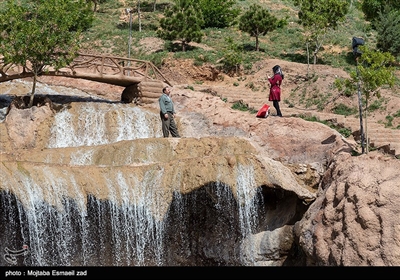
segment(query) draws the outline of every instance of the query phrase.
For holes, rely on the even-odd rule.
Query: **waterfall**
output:
[[[7,225],[7,232],[2,234],[2,245],[19,248],[18,242],[29,244],[30,252],[30,257],[24,260],[26,265],[39,266],[102,265],[125,266],[162,265],[162,242],[163,226],[162,221],[156,221],[150,211],[152,204],[156,203],[153,199],[156,189],[152,187],[163,173],[159,173],[157,179],[145,180],[137,184],[136,188],[132,188],[121,173],[115,174],[115,178],[109,178],[108,183],[109,195],[106,200],[100,200],[90,195],[85,203],[82,191],[77,186],[74,198],[66,198],[65,191],[66,187],[63,182],[51,179],[49,172],[49,181],[45,182],[40,186],[30,180],[24,180],[23,186],[27,202],[16,201],[15,196],[7,192],[1,192],[1,213],[12,210],[10,215],[3,216],[2,224]],[[51,205],[42,199],[49,194],[51,199],[60,205]],[[21,238],[17,241],[11,232],[21,232]],[[144,253],[148,250],[154,254],[154,260],[149,260],[149,255]],[[66,183],[70,185],[75,185],[72,181]],[[148,176],[154,178],[153,173]]]
[[[55,115],[55,122],[51,130],[51,136],[48,147],[50,148],[88,146],[92,146],[113,143],[119,141],[143,138],[162,137],[161,125],[155,126],[159,123],[154,120],[157,116],[130,104],[89,103],[77,104],[77,112],[72,112],[66,108]]]
[[[253,187],[255,185],[254,178],[254,171],[251,166],[238,165],[237,188],[237,194],[239,206],[239,223],[241,231],[243,236],[250,236],[251,238],[252,231],[256,226],[258,218],[258,204],[257,189]],[[248,265],[254,265],[255,261],[254,256],[257,251],[254,246],[255,242],[251,242],[248,251],[243,254],[240,254],[242,263]]]
[[[18,256],[17,265],[36,266],[149,266],[204,265],[218,266],[225,265],[252,265],[254,260],[244,257],[239,241],[252,234],[257,225],[260,194],[255,185],[253,167],[237,164],[235,189],[223,183],[223,177],[187,193],[180,192],[177,186],[167,213],[161,215],[159,210],[164,198],[162,192],[164,171],[162,167],[150,168],[139,177],[112,166],[105,166],[99,173],[105,183],[96,187],[107,194],[100,198],[93,193],[86,193],[73,174],[63,169],[63,164],[53,167],[50,156],[42,165],[36,166],[28,171],[22,167],[17,169],[12,182],[3,182],[0,191],[0,251],[4,252],[6,248],[17,250],[27,245],[29,249],[29,255]],[[162,137],[161,127],[158,114],[152,113],[131,104],[116,104],[104,102],[72,103],[55,114],[48,148],[62,148],[111,144],[119,141]],[[93,164],[93,151],[86,149],[72,154],[68,167],[77,169]],[[152,163],[146,161],[159,151],[155,145],[147,145],[146,151],[148,158],[143,160],[144,165]],[[10,266],[14,265],[1,258],[0,265]],[[18,184],[17,188],[10,188],[10,184]],[[37,180],[35,175],[41,173],[41,179]],[[126,160],[127,165],[132,164],[131,160]],[[7,190],[14,189],[14,193]]]
[[[146,265],[146,260],[145,251],[149,250],[154,252],[155,259],[153,265],[162,265],[162,242],[163,226],[162,222],[155,220],[149,210],[153,207],[150,205],[158,201],[153,201],[157,196],[153,193],[157,190],[151,186],[158,185],[161,179],[162,172],[158,172],[155,178],[151,175],[146,176],[142,182],[136,182],[137,188],[132,189],[121,173],[116,174],[116,178],[108,181],[111,192],[109,201],[116,201],[121,200],[119,207],[115,203],[111,205],[111,214],[112,236],[116,254],[116,261],[115,265],[122,263],[123,258],[127,259],[127,265]],[[136,263],[131,260],[131,256],[136,256]]]
[[[10,205],[15,208],[15,217],[18,217],[18,223],[21,228],[11,226],[10,232],[21,231],[21,239],[24,244],[29,244],[31,254],[26,264],[37,265],[73,265],[73,260],[72,256],[77,240],[85,237],[85,223],[80,222],[86,215],[85,206],[85,199],[79,187],[73,180],[65,181],[52,174],[51,171],[44,168],[42,173],[47,175],[44,182],[40,185],[31,178],[25,176],[19,173],[14,174],[16,180],[20,182],[21,189],[19,193],[23,195],[24,203],[19,201],[12,203],[16,199],[9,193],[3,192],[2,209],[7,209],[6,205]],[[4,235],[11,240],[4,241],[6,246],[18,247],[12,235]],[[72,189],[74,194],[74,199],[66,199],[67,195],[66,190],[68,188]],[[51,203],[51,205],[43,200],[45,196]],[[8,226],[10,218],[3,222]],[[78,231],[82,231],[81,235]]]
[[[243,240],[256,229],[260,211],[258,204],[262,199],[261,193],[257,190],[253,191],[249,189],[255,187],[248,184],[253,181],[247,176],[251,173],[240,173],[251,170],[251,167],[240,166],[237,181],[244,184],[239,186],[235,194],[229,186],[221,182],[213,182],[189,194],[184,195],[178,192],[174,192],[174,199],[167,217],[165,227],[167,232],[176,232],[169,239],[178,245],[167,251],[177,251],[185,260],[189,260],[196,265],[209,266],[233,266],[254,265],[254,261],[249,254],[248,250],[235,240]],[[168,254],[168,258],[173,258],[175,254]],[[182,265],[179,263],[170,263],[174,265]]]
[[[156,174],[148,174],[142,182],[137,181],[134,188],[127,175],[117,172],[114,177],[109,177],[107,187],[109,191],[108,199],[99,199],[92,195],[85,197],[77,185],[74,190],[75,194],[74,198],[67,198],[64,193],[65,184],[74,185],[73,180],[66,182],[52,180],[49,172],[48,181],[39,186],[30,180],[25,180],[23,186],[28,205],[20,201],[12,194],[4,191],[0,193],[0,204],[1,221],[6,227],[0,230],[2,238],[0,248],[4,251],[4,247],[19,248],[25,244],[29,246],[30,253],[19,265],[38,266],[146,266],[185,265],[180,259],[188,260],[193,265],[247,265],[248,261],[240,260],[242,253],[235,240],[241,239],[252,232],[247,226],[254,227],[254,221],[257,217],[257,209],[238,202],[229,187],[221,183],[215,182],[187,195],[176,192],[168,214],[161,220],[157,219],[152,211],[157,208],[158,198],[156,194],[163,173],[162,169]],[[51,205],[43,200],[44,195],[49,195],[58,205]],[[247,187],[242,185],[240,193]],[[6,265],[3,258],[0,263]]]

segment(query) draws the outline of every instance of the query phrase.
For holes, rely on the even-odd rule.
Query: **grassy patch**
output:
[[[305,120],[313,122],[318,122],[328,126],[331,128],[336,130],[337,131],[346,138],[348,138],[351,134],[352,133],[351,129],[341,126],[339,126],[330,121],[322,120],[321,121],[318,117],[314,116],[299,115],[299,117]]]
[[[335,114],[347,116],[357,114],[358,112],[358,108],[354,107],[349,107],[344,104],[337,104],[333,109],[333,111]]]
[[[248,106],[249,105],[245,103],[241,100],[239,101],[234,103],[231,108],[235,110],[244,111],[248,111],[252,114],[259,112],[253,108]]]

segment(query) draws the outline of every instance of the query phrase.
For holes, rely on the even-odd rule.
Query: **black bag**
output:
[[[353,55],[355,56],[359,56],[363,53],[358,49],[358,46],[363,45],[364,45],[364,40],[361,38],[353,37],[352,40]]]
[[[284,79],[284,75],[282,70],[280,66],[279,65],[275,65],[272,69],[274,74],[280,74],[282,78],[282,80]]]
[[[353,37],[352,40],[352,47],[353,49],[358,46],[360,45],[364,45],[364,40],[361,38]]]

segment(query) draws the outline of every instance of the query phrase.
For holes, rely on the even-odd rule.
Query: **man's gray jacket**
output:
[[[159,101],[160,110],[162,114],[166,114],[168,112],[175,114],[174,107],[173,103],[171,99],[167,94],[164,93],[160,96]]]

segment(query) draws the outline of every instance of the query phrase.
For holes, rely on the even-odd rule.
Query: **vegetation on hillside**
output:
[[[259,40],[261,36],[265,36],[268,32],[272,31],[278,27],[286,26],[286,22],[284,19],[278,20],[268,9],[264,8],[258,4],[253,4],[245,11],[244,11],[240,18],[238,27],[240,31],[247,32],[250,36],[255,38],[255,47],[256,51],[260,50],[259,44]]]
[[[76,56],[76,54],[80,47],[79,43],[81,34],[84,30],[90,27],[93,19],[93,14],[85,0],[73,1],[51,0],[39,0],[35,1],[7,1],[0,10],[0,52],[3,56],[5,65],[10,64],[22,65],[26,69],[34,74],[33,85],[28,106],[32,107],[34,96],[37,77],[45,71],[47,66],[52,66],[57,69],[69,64]]]
[[[205,22],[203,18],[203,13],[197,6],[199,2],[195,0],[183,0],[185,1],[176,0],[174,5],[168,6],[164,12],[164,17],[160,19],[160,25],[157,31],[157,35],[163,39],[171,41],[177,40],[181,42],[182,47],[182,51],[186,51],[187,45],[192,41],[200,43],[203,35],[201,29]]]
[[[344,86],[352,92],[359,92],[359,106],[361,129],[361,143],[363,152],[368,153],[369,142],[367,121],[368,113],[371,108],[370,104],[373,97],[380,99],[381,95],[380,89],[383,86],[393,87],[395,82],[394,67],[392,65],[395,59],[391,53],[372,50],[366,46],[360,46],[361,55],[357,56],[357,66],[355,71],[351,71],[349,79],[345,79]],[[365,118],[365,142],[364,139],[364,131],[362,118]],[[362,101],[361,92],[363,93],[364,101]],[[338,82],[339,86],[342,83]]]
[[[93,27],[85,33],[86,49],[102,53],[111,53],[115,55],[126,56],[128,51],[129,30],[132,26],[132,46],[131,53],[134,57],[151,61],[159,67],[168,53],[180,58],[192,58],[200,63],[209,62],[215,63],[223,58],[228,45],[226,41],[228,37],[243,50],[243,69],[249,71],[252,64],[267,56],[295,62],[307,63],[307,47],[306,42],[309,38],[299,17],[300,7],[294,4],[306,1],[292,0],[264,1],[248,0],[225,1],[221,0],[209,0],[193,1],[203,18],[201,43],[213,48],[210,52],[201,48],[188,46],[183,53],[181,48],[175,48],[173,42],[166,41],[164,48],[155,53],[147,53],[140,48],[140,40],[146,37],[161,37],[160,26],[163,18],[168,18],[167,12],[177,3],[185,3],[190,0],[151,0],[145,1],[129,0],[125,1],[113,0],[98,0],[96,18]],[[348,69],[355,64],[352,57],[351,40],[354,36],[364,38],[366,43],[374,49],[377,45],[377,33],[371,24],[364,19],[364,13],[361,8],[363,1],[347,0],[324,0],[330,5],[338,5],[342,21],[336,18],[329,21],[323,26],[336,26],[324,33],[324,37],[320,49],[319,64],[327,64]],[[244,15],[254,3],[267,10],[275,17],[288,23],[284,28],[277,28],[259,36],[259,52],[255,52],[257,43],[251,33],[241,31],[239,27]],[[128,7],[134,11],[131,24],[129,22],[129,16],[124,12]],[[349,11],[343,16],[343,8],[340,3],[346,3]],[[186,25],[187,31],[191,33],[194,26]],[[139,9],[138,2],[140,2],[140,29],[138,19]],[[231,21],[229,25],[227,19]]]
[[[314,47],[313,54],[313,58],[314,66],[317,62],[317,56],[323,45],[326,34],[338,28],[338,25],[345,20],[345,17],[349,10],[350,3],[348,1],[336,0],[322,0],[318,1],[310,0],[293,0],[294,3],[299,9],[298,15],[300,24],[304,27],[307,53],[307,62],[309,65],[309,54],[310,52],[309,47],[312,43]]]
[[[399,61],[400,39],[400,8],[397,1],[369,0],[286,0],[270,1],[240,0],[236,1],[208,0],[195,1],[191,0],[180,0],[140,1],[142,30],[138,25],[138,17],[134,18],[133,26],[129,24],[121,12],[124,8],[120,1],[104,0],[99,7],[96,24],[87,34],[88,42],[97,42],[90,45],[91,51],[108,52],[126,57],[129,26],[133,28],[132,33],[133,47],[130,51],[134,57],[151,61],[160,67],[166,57],[193,59],[195,65],[210,63],[216,65],[228,75],[241,75],[252,74],[253,64],[268,57],[309,64],[310,45],[312,46],[313,62],[343,69],[351,74],[357,66],[352,47],[352,37],[363,38],[368,48],[390,53]],[[158,37],[165,40],[165,45],[156,52],[146,52],[139,45],[144,37]],[[320,111],[336,98],[327,93],[316,100],[312,94],[304,104],[315,104]],[[184,14],[180,11],[173,12],[173,6],[190,4],[195,7],[196,13],[191,13],[191,21],[186,20]],[[354,107],[341,110],[345,105],[334,103],[333,110],[338,113],[357,115],[358,110]],[[372,109],[378,102],[368,103],[370,91],[364,93],[363,104],[368,104],[365,109]],[[348,88],[342,92],[343,96],[352,97],[358,91]],[[305,83],[314,83],[319,77],[318,73],[308,76]],[[208,48],[190,45],[190,41],[200,42]],[[134,10],[139,1],[126,1]],[[382,65],[383,68],[396,65],[392,62]],[[180,41],[182,47],[177,49],[175,41]],[[224,19],[229,18],[230,22],[216,19]],[[376,90],[386,83],[380,83]],[[380,102],[378,106],[384,106],[384,102]],[[398,77],[394,82],[399,85]]]

